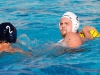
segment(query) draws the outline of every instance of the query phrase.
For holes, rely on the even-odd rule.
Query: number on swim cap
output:
[[[17,31],[15,27],[9,22],[3,22],[5,23],[1,23],[0,26],[0,41],[2,42],[3,41],[11,43],[15,43],[17,38]]]
[[[6,26],[6,29],[8,29],[10,34],[13,32],[13,30],[12,32],[10,26]]]

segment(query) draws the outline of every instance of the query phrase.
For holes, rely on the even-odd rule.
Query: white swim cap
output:
[[[78,18],[74,13],[70,12],[67,12],[63,14],[62,19],[64,17],[69,18],[72,22],[72,32],[77,32],[77,31],[79,27],[79,19]]]

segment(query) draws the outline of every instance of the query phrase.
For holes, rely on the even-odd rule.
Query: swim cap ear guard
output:
[[[77,32],[77,31],[79,27],[79,19],[78,18],[74,13],[70,12],[67,12],[63,14],[62,18],[65,17],[71,20],[72,22],[72,32]]]
[[[17,33],[16,29],[11,23],[7,22],[0,24],[0,42],[5,41],[3,42],[15,43],[17,38]]]

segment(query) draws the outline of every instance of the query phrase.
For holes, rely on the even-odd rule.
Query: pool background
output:
[[[0,23],[5,22],[10,22],[17,28],[18,32],[18,37],[17,42],[14,46],[19,47],[26,51],[30,51],[32,54],[32,56],[31,57],[27,57],[26,55],[18,53],[13,54],[7,53],[0,53],[0,75],[47,75],[95,75],[100,74],[100,47],[100,38],[96,38],[95,40],[89,41],[87,42],[83,45],[81,47],[83,50],[83,52],[69,53],[64,52],[63,48],[57,48],[53,45],[62,38],[59,31],[59,27],[58,24],[61,17],[63,13],[67,12],[65,11],[70,11],[75,13],[79,17],[80,21],[80,26],[79,30],[86,25],[88,25],[95,26],[100,33],[100,25],[99,27],[100,21],[100,13],[99,9],[100,5],[100,0],[53,0],[14,0],[0,0]]]

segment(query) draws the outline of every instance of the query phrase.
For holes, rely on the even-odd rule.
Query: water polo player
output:
[[[1,23],[0,26],[0,42],[13,43],[15,43],[17,38],[17,33],[16,29],[11,23],[7,22],[5,23]]]
[[[10,44],[11,43],[15,43],[17,39],[17,31],[15,27],[10,23],[8,22],[4,22],[6,23],[1,23],[0,26],[0,53],[4,51],[5,52],[9,52],[13,53],[15,52],[19,52],[29,55],[31,55],[27,52],[25,52],[19,48],[12,48]]]
[[[79,21],[78,17],[74,14],[75,13],[70,12],[65,12],[67,13],[64,13],[60,20],[59,27],[61,34],[63,38],[63,39],[58,42],[61,46],[61,44],[64,45],[63,43],[64,39],[67,34],[67,33],[71,32],[76,33],[80,34],[79,35],[82,39],[83,41],[88,39],[92,40],[93,38],[91,34],[90,33],[91,29],[92,30],[98,31],[93,27],[89,26],[84,26],[82,30],[79,32],[78,32],[79,24],[80,26]],[[83,36],[84,36],[84,37],[83,38]],[[74,37],[73,36],[73,38],[74,38]]]

